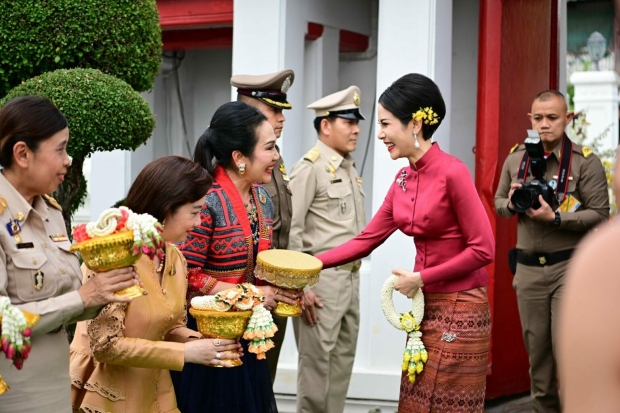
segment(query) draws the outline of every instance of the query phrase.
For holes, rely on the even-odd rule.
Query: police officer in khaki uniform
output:
[[[307,106],[317,112],[314,124],[318,134],[316,146],[294,165],[291,174],[291,187],[293,194],[293,221],[290,238],[290,249],[315,255],[327,251],[346,242],[357,235],[365,227],[364,198],[361,181],[350,153],[355,150],[359,132],[358,121],[364,118],[359,109],[360,101],[360,90],[356,85],[323,98]],[[306,291],[303,321],[294,320],[299,353],[299,362],[297,388],[297,411],[311,413],[326,412],[330,413],[343,412],[354,361],[359,325],[359,277],[360,261],[322,271],[317,285]]]
[[[236,75],[231,78],[230,82],[232,86],[237,87],[237,99],[257,108],[265,115],[274,129],[276,139],[281,137],[285,120],[283,110],[293,108],[287,100],[287,93],[294,80],[294,70],[286,69],[279,72],[261,75]],[[291,194],[288,176],[282,156],[274,169],[271,182],[263,185],[267,190],[273,202],[274,208],[273,239],[273,247],[279,249],[288,249],[292,213]],[[267,353],[267,357],[272,383],[275,381],[278,361],[287,325],[287,318],[272,314],[275,323],[278,327],[278,331],[273,338],[275,347]]]
[[[126,302],[131,300],[114,297],[113,292],[136,284],[137,275],[131,267],[98,274],[82,285],[82,275],[77,257],[69,251],[71,245],[59,205],[54,199],[44,194],[53,192],[63,180],[71,161],[66,151],[69,134],[66,118],[47,99],[29,96],[10,100],[0,110],[0,163],[3,168],[0,172],[0,278],[0,295],[9,297],[13,305],[41,316],[40,322],[32,330],[32,349],[21,370],[14,369],[10,360],[0,359],[0,374],[12,389],[0,396],[0,409],[3,413],[24,412],[71,412],[69,364],[69,342],[62,325],[95,317],[104,304],[115,301]]]
[[[536,210],[531,208],[518,215],[517,249],[512,251],[513,266],[516,260],[516,272],[513,283],[517,296],[524,341],[530,360],[531,394],[535,412],[560,412],[555,354],[557,342],[556,337],[559,303],[562,297],[566,271],[574,248],[589,230],[607,219],[609,214],[609,203],[607,183],[604,169],[600,160],[589,148],[571,142],[563,131],[573,118],[573,113],[567,111],[564,95],[556,91],[544,91],[535,97],[529,117],[533,127],[539,134],[543,144],[546,158],[546,173],[544,178],[554,190],[553,207],[539,196],[540,207]],[[511,198],[515,190],[521,187],[521,182],[530,182],[533,176],[524,145],[515,145],[503,166],[495,199],[495,207],[499,215],[509,218],[517,214]]]

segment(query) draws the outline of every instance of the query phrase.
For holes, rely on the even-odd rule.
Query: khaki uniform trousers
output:
[[[518,264],[516,274],[513,281],[513,286],[516,292],[524,342],[529,356],[530,367],[531,393],[534,411],[538,413],[557,413],[561,412],[560,402],[558,389],[557,368],[555,355],[557,350],[557,331],[560,302],[563,294],[566,273],[569,260],[550,266],[529,266]]]
[[[359,271],[352,272],[352,264],[344,266],[322,271],[317,285],[311,288],[325,307],[316,309],[319,322],[311,328],[298,318],[294,319],[294,324],[299,353],[297,392],[297,413],[343,413],[353,367],[358,335],[360,314],[359,309]]]

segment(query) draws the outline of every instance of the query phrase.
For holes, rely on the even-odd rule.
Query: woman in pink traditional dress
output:
[[[417,252],[414,271],[396,269],[391,272],[400,277],[395,288],[408,297],[412,297],[422,287],[425,294],[425,314],[421,329],[429,358],[424,370],[414,383],[410,383],[406,371],[402,376],[399,406],[399,413],[436,412],[483,412],[486,381],[486,371],[490,340],[491,320],[486,288],[489,279],[484,267],[494,260],[494,238],[490,224],[467,167],[458,159],[442,151],[431,138],[445,117],[445,105],[439,89],[433,81],[421,74],[408,74],[399,79],[384,91],[378,100],[379,139],[383,141],[392,159],[407,158],[410,164],[398,172],[380,209],[365,229],[355,238],[339,247],[317,256],[327,268],[344,264],[367,256],[397,229],[413,237]]]

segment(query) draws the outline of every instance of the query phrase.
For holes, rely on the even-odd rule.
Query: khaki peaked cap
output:
[[[234,75],[230,80],[231,86],[236,87],[239,94],[257,99],[273,107],[283,109],[292,109],[291,105],[287,100],[287,94],[288,90],[294,81],[294,71],[290,69],[285,69],[278,72],[260,75]]]
[[[316,118],[321,118],[331,116],[339,117],[349,119],[353,119],[364,120],[365,118],[358,108],[361,102],[361,94],[360,89],[356,86],[350,86],[349,88],[326,96],[314,102],[307,106],[308,109],[314,109]]]

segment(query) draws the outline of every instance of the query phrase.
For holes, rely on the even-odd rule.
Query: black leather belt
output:
[[[518,251],[517,256],[517,262],[523,265],[530,266],[550,266],[570,259],[575,249],[571,249],[550,253],[528,254],[520,250]]]

